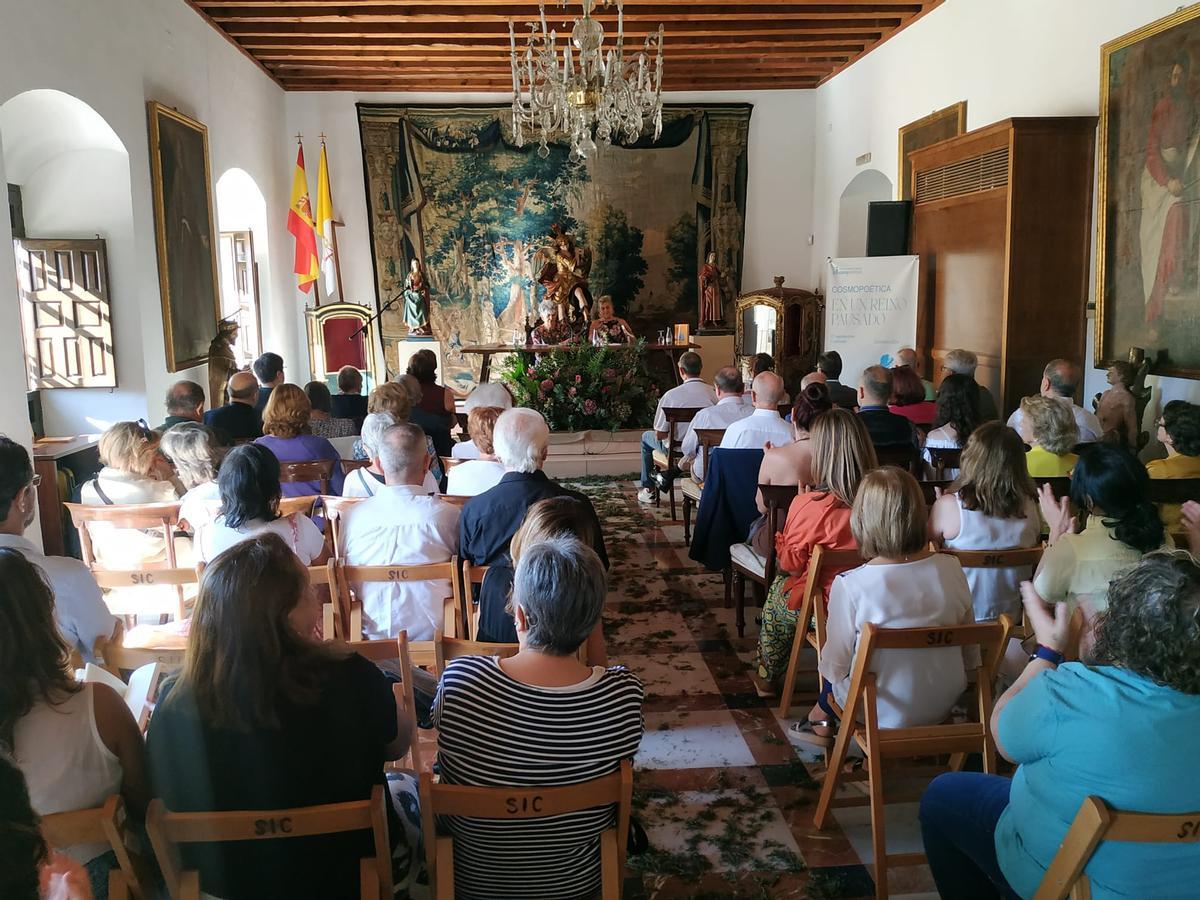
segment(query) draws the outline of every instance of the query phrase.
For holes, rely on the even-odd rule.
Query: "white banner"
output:
[[[907,256],[830,259],[826,296],[824,350],[838,350],[843,362],[842,384],[857,387],[863,369],[878,363],[889,368],[897,351],[902,347],[915,345],[919,256]]]

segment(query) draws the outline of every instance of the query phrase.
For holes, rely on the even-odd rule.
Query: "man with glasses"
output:
[[[118,640],[121,628],[120,621],[108,612],[100,590],[87,567],[80,561],[65,557],[46,556],[23,535],[36,518],[36,490],[41,478],[33,473],[30,457],[25,448],[6,437],[0,436],[0,546],[18,551],[43,572],[55,596],[55,615],[60,629],[67,640],[80,654],[85,661],[94,661],[97,642],[101,639],[112,641]]]

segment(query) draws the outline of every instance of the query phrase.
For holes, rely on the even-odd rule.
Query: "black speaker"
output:
[[[877,201],[868,203],[866,256],[870,257],[908,255],[910,251],[910,234],[912,214],[912,202],[908,200],[899,201]]]

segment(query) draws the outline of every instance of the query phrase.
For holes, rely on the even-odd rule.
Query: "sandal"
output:
[[[820,735],[815,732],[816,727],[832,729],[836,727],[836,723],[830,720],[822,720],[814,721],[806,719],[799,722],[792,723],[790,730],[791,734],[801,741],[821,748],[828,749],[832,747],[834,742],[834,735]]]

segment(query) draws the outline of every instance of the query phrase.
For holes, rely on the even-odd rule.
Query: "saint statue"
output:
[[[577,247],[573,236],[563,231],[556,223],[552,228],[553,237],[548,251],[549,259],[540,271],[539,282],[546,288],[545,301],[558,307],[560,321],[573,323],[577,329],[586,329],[590,317],[591,297],[587,283],[592,261],[591,250]]]
[[[426,275],[420,260],[414,257],[411,262],[410,269],[404,283],[404,319],[411,336],[431,336],[432,333],[429,320],[431,295],[428,287]]]
[[[710,252],[707,257],[706,262],[701,268],[698,277],[701,302],[700,319],[701,327],[705,327],[724,324],[723,302],[721,284],[721,274],[716,264],[716,252]]]
[[[237,321],[229,318],[219,321],[217,334],[209,345],[208,358],[209,406],[214,409],[225,404],[226,400],[225,393],[228,380],[239,368],[233,348],[239,334],[239,325]]]

